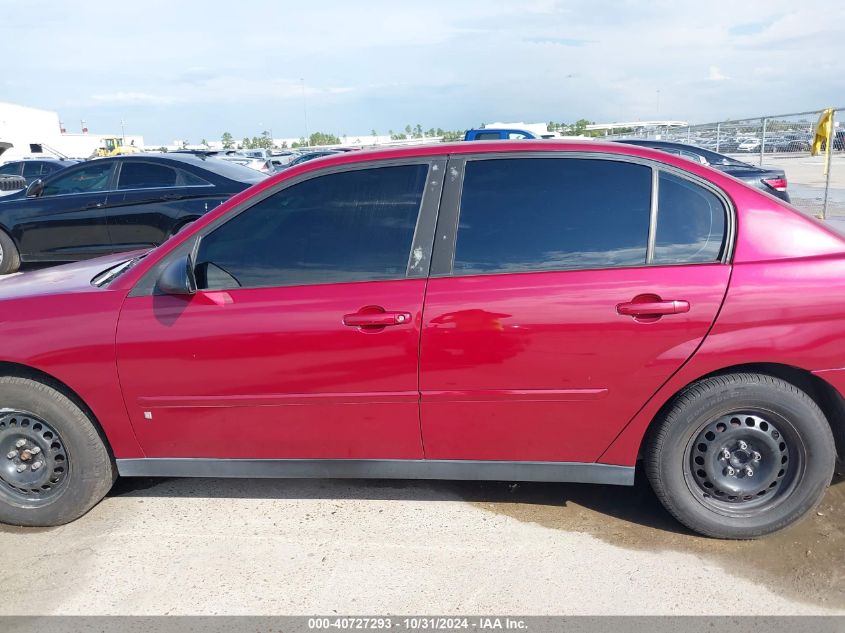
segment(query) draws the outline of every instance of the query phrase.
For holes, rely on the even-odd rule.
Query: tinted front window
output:
[[[644,265],[646,260],[651,194],[651,169],[632,163],[590,159],[524,158],[469,161],[466,166],[454,265],[457,274],[530,271]]]
[[[720,261],[725,236],[726,216],[724,205],[716,195],[702,186],[670,174],[661,172],[659,178],[658,213],[654,262],[659,264],[674,263],[699,263]]]
[[[42,194],[44,196],[105,191],[109,184],[113,162],[92,161],[91,163],[79,169],[73,170],[66,174],[59,176],[54,180],[46,185]]]
[[[0,175],[20,175],[21,166],[20,163],[8,163],[0,166]]]
[[[427,174],[426,164],[356,170],[312,178],[283,190],[234,217],[202,239],[197,258],[198,284],[204,288],[277,286],[384,279],[404,278]]]

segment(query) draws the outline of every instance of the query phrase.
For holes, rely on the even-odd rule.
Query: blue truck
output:
[[[517,129],[493,128],[484,128],[480,129],[471,129],[466,131],[464,138],[465,141],[494,140],[538,139],[538,137],[534,134],[525,130]]]

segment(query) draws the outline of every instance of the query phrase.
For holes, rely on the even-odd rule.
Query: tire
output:
[[[27,186],[26,180],[20,176],[0,176],[0,191],[15,191],[26,188]]]
[[[778,531],[800,520],[818,506],[833,476],[835,461],[835,447],[830,425],[816,403],[803,391],[781,379],[762,374],[737,373],[703,379],[686,388],[672,401],[647,438],[644,457],[647,476],[659,500],[676,519],[692,530],[706,536],[730,539],[752,539]]]
[[[106,495],[115,480],[116,472],[112,459],[97,428],[85,412],[65,395],[47,384],[26,378],[5,376],[0,378],[0,463],[0,523],[22,526],[57,526],[73,521],[86,513]]]
[[[12,238],[5,232],[0,229],[0,275],[10,274],[19,270],[21,262],[19,252]]]

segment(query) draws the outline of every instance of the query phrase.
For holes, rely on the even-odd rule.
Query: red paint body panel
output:
[[[123,307],[117,333],[118,365],[132,424],[148,457],[308,458],[422,458],[418,411],[417,370],[419,323],[426,280],[411,280],[204,292],[191,296],[130,297]],[[369,305],[413,314],[409,322],[371,331],[344,325],[343,317]],[[145,419],[144,411],[152,412],[152,420]]]
[[[841,368],[845,362],[845,293],[842,288],[845,277],[845,255],[818,258],[735,264],[729,291],[715,326],[697,353],[651,400],[637,415],[599,460],[604,463],[632,465],[635,461],[645,430],[661,406],[686,385],[704,375],[732,366],[753,363],[776,363],[809,370]]]
[[[125,293],[94,288],[89,282],[98,272],[125,259],[124,255],[107,257],[24,274],[0,281],[0,361],[17,363],[39,370],[62,382],[80,396],[97,418],[109,439],[116,457],[135,458],[144,456],[128,422],[114,360],[114,338],[118,315]]]
[[[426,457],[434,459],[474,459],[550,461],[595,461],[627,422],[657,388],[692,354],[710,327],[721,304],[730,274],[729,265],[687,266],[512,274],[430,279],[427,293],[421,351],[421,418]],[[644,294],[655,294],[667,300],[686,300],[691,310],[646,322],[617,313],[617,305]]]
[[[152,456],[420,458],[443,458],[597,461],[633,465],[647,426],[661,406],[684,386],[710,372],[745,363],[780,363],[812,371],[845,393],[845,243],[839,235],[727,175],[659,151],[599,142],[510,141],[445,144],[350,153],[303,163],[236,196],[157,249],[106,288],[91,287],[90,278],[124,256],[105,258],[0,281],[0,360],[36,368],[66,383],[94,411],[117,458]],[[428,283],[418,280],[204,293],[192,297],[126,297],[150,267],[235,206],[288,179],[326,167],[421,156],[524,151],[589,152],[645,158],[699,175],[722,189],[737,207],[733,264],[430,279]],[[617,313],[616,306],[642,293],[689,302],[691,309],[647,324]],[[369,305],[411,314],[411,321],[369,333],[343,324],[343,317]]]

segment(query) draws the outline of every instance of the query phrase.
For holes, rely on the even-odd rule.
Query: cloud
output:
[[[592,42],[592,40],[573,38],[551,37],[530,37],[526,38],[523,38],[523,41],[534,44],[540,44],[564,46],[575,47],[583,46]]]
[[[59,111],[64,120],[86,119],[93,129],[113,128],[124,117],[133,130],[151,140],[212,137],[228,130],[237,136],[254,135],[259,120],[280,136],[303,133],[306,105],[309,129],[352,135],[403,128],[407,123],[455,129],[493,120],[622,120],[664,118],[705,121],[811,109],[832,102],[845,91],[845,75],[838,70],[845,61],[845,13],[824,0],[711,0],[707,19],[702,19],[700,4],[642,0],[597,3],[593,0],[460,0],[382,0],[291,2],[264,0],[236,4],[222,0],[66,0],[35,18],[26,0],[5,0],[3,44],[10,50],[27,50],[15,60],[15,85],[4,84],[3,100]],[[90,48],[78,46],[80,31],[97,33],[98,50],[105,51],[92,66]],[[31,47],[31,41],[50,41],[51,47]],[[126,46],[127,41],[155,42],[149,46]],[[261,22],[259,30],[244,27]]]
[[[708,80],[711,81],[722,81],[730,78],[722,73],[719,67],[712,65],[709,67]]]
[[[168,105],[177,102],[172,96],[151,94],[143,92],[114,92],[110,93],[91,95],[91,101],[102,104],[123,105]]]

